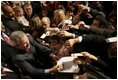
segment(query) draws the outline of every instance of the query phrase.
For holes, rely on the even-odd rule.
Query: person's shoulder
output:
[[[33,44],[34,40],[33,36],[27,33],[26,34],[31,44],[32,42]]]
[[[18,54],[15,56],[15,60],[24,61],[25,59],[25,55],[23,54]]]

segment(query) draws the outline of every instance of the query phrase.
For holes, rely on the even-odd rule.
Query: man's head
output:
[[[5,15],[10,18],[13,18],[14,14],[14,12],[12,8],[11,6],[10,8],[10,6],[6,4],[2,4],[1,8],[4,14]]]
[[[92,27],[96,27],[99,28],[100,26],[100,21],[96,19],[94,19],[91,25]]]
[[[50,26],[50,19],[48,17],[43,17],[41,20],[43,26],[44,24],[44,26],[49,28]]]
[[[32,15],[33,11],[31,4],[24,4],[24,10],[27,15],[30,16]]]
[[[91,27],[104,28],[106,27],[107,23],[105,19],[105,15],[104,18],[102,14],[101,16],[100,14],[96,16],[91,25]]]
[[[47,11],[46,10],[42,10],[42,17],[47,17]]]
[[[15,17],[19,17],[23,16],[24,13],[23,12],[22,8],[17,6],[17,7],[14,8],[15,16]]]
[[[17,48],[25,50],[27,50],[30,46],[29,40],[26,34],[22,31],[15,31],[11,33],[10,38],[13,42],[13,45]]]
[[[31,30],[38,29],[42,27],[42,24],[40,19],[39,16],[33,16],[30,21],[30,24]]]
[[[21,7],[22,6],[20,1],[10,1],[11,3],[12,8],[19,7]]]

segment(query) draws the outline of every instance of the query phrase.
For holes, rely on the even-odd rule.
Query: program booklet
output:
[[[70,56],[68,57],[63,57],[56,63],[59,64],[63,64],[64,69],[61,71],[59,72],[62,73],[78,73],[79,72],[79,68],[78,65],[73,63],[73,60],[78,57],[74,57]]]

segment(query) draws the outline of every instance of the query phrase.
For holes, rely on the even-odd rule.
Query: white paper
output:
[[[71,57],[63,57],[56,63],[59,64],[63,64],[64,69],[61,71],[59,72],[64,73],[78,73],[79,71],[78,65],[73,63],[73,60],[78,57],[73,57],[69,56]]]
[[[13,72],[13,71],[9,69],[4,67],[3,70],[5,72]]]
[[[13,71],[7,68],[3,67],[3,72],[5,73],[1,73],[1,76],[6,76],[6,72],[13,72]]]
[[[71,55],[72,57],[83,56],[81,53],[72,53]]]
[[[108,43],[114,42],[117,42],[117,37],[111,37],[113,38],[108,38],[104,40]]]
[[[46,36],[46,34],[44,34],[39,38],[44,39]]]

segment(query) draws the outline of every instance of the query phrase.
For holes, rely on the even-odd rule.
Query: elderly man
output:
[[[10,37],[13,42],[13,44],[16,49],[16,51],[17,51],[20,53],[15,56],[15,62],[20,69],[23,73],[28,75],[32,78],[53,78],[51,73],[56,72],[58,71],[58,67],[60,66],[57,65],[53,67],[54,63],[53,59],[52,58],[53,55],[51,55],[51,51],[48,48],[41,45],[36,42],[32,37],[33,36],[27,35],[23,32],[21,31],[16,31],[10,34],[12,35]]]

